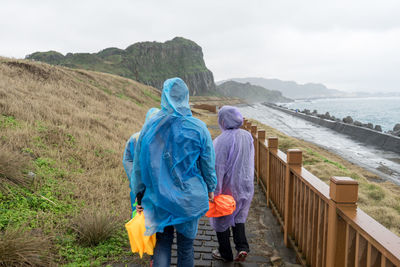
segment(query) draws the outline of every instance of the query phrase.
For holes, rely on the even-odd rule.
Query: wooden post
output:
[[[261,175],[260,170],[261,169],[260,165],[262,164],[266,164],[266,162],[261,162],[261,156],[260,158],[261,152],[260,154],[260,149],[262,149],[261,143],[264,143],[265,141],[265,130],[259,130],[258,132],[257,149],[257,160],[255,168],[256,168],[257,172],[257,184],[259,184],[260,179]]]
[[[268,140],[268,147],[271,152],[276,153],[277,153],[278,147],[278,138],[276,137],[269,137]]]
[[[268,141],[267,161],[266,170],[266,178],[267,182],[265,186],[266,186],[267,202],[267,206],[270,207],[270,176],[271,162],[270,158],[272,157],[270,155],[273,151],[273,153],[277,153],[278,147],[278,138],[276,137],[270,137],[266,140]]]
[[[251,128],[251,134],[253,138],[254,154],[254,161],[255,167],[258,160],[258,156],[257,145],[258,141],[257,134],[257,127],[256,125],[252,125]],[[258,175],[257,170],[258,169],[254,168],[254,173],[257,178]]]
[[[287,248],[289,245],[289,236],[293,236],[292,230],[293,216],[294,194],[294,180],[291,174],[291,169],[295,169],[299,172],[301,168],[302,164],[302,151],[298,149],[289,149],[287,152],[287,161],[285,181],[285,202],[284,225],[284,242]]]
[[[245,129],[246,128],[247,120],[248,119],[243,118],[243,122],[241,127],[239,128]]]
[[[344,266],[345,254],[346,253],[344,244],[346,240],[346,225],[344,220],[340,219],[336,211],[338,207],[350,209],[357,209],[358,189],[358,182],[348,177],[331,177],[330,182],[330,196],[328,212],[328,227],[327,240],[326,263],[326,267],[339,267]]]
[[[252,125],[251,128],[251,133],[253,136],[254,138],[256,136],[257,132],[257,126],[256,125]]]

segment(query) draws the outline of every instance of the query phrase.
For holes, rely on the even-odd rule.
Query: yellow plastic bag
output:
[[[145,218],[143,212],[135,214],[135,217],[125,224],[128,234],[132,252],[134,253],[138,252],[142,259],[143,253],[147,253],[149,255],[153,255],[153,251],[156,243],[156,233],[151,236],[144,236],[145,228]]]

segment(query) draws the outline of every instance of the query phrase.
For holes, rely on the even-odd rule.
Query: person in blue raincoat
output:
[[[126,144],[123,156],[123,165],[129,181],[130,191],[130,199],[131,203],[132,213],[136,210],[135,204],[135,200],[137,196],[133,193],[132,187],[134,178],[133,167],[133,163],[135,147],[140,134],[140,132],[136,132],[138,133],[133,134],[128,140]],[[145,123],[158,112],[161,110],[157,108],[150,108],[146,114]],[[141,193],[138,194],[142,194],[142,191]]]
[[[198,221],[209,209],[208,200],[213,201],[213,192],[216,186],[215,154],[210,134],[203,122],[193,117],[189,105],[189,91],[183,80],[179,78],[173,78],[165,81],[163,87],[161,103],[161,110],[145,124],[141,132],[135,151],[134,168],[135,172],[134,193],[145,191],[142,201],[142,206],[144,210],[146,229],[145,235],[151,235],[156,233],[157,242],[154,252],[154,266],[170,266],[171,256],[171,247],[174,235],[174,227],[177,233],[178,266],[188,267],[193,266],[194,253],[193,248],[193,241],[197,233]]]

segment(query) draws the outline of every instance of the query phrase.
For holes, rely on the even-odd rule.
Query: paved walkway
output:
[[[210,226],[208,218],[205,217],[200,220],[198,234],[194,242],[194,248],[195,266],[249,266],[297,266],[295,263],[295,256],[294,251],[286,248],[283,243],[283,233],[275,218],[267,207],[264,195],[261,189],[255,184],[255,192],[246,225],[247,238],[250,246],[250,252],[244,263],[225,263],[221,261],[213,259],[211,255],[212,250],[218,247],[217,237],[214,231]],[[171,262],[172,266],[176,266],[177,260],[177,254],[175,240],[174,241]],[[271,263],[271,258],[275,262]],[[234,248],[233,242],[231,247]]]
[[[254,196],[246,224],[246,233],[250,248],[250,252],[245,262],[237,263],[233,262],[225,263],[221,261],[213,259],[211,255],[213,249],[218,247],[217,237],[214,231],[210,226],[208,218],[204,217],[200,220],[198,234],[194,242],[194,250],[195,266],[235,267],[238,266],[248,267],[257,266],[286,266],[288,267],[301,266],[296,264],[294,251],[285,247],[283,243],[283,235],[281,228],[276,219],[272,214],[271,210],[267,208],[264,194],[259,186],[255,185],[255,192]],[[177,254],[176,239],[173,240],[171,266],[176,266],[177,262]],[[134,263],[128,264],[116,264],[111,265],[117,267],[133,267],[142,266]],[[232,241],[232,247],[234,250],[234,245]],[[233,251],[234,255],[237,252]]]

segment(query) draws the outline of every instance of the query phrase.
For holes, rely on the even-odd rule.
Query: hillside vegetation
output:
[[[317,98],[336,97],[343,97],[348,95],[348,93],[333,89],[328,89],[325,85],[317,83],[313,83],[299,84],[293,81],[284,81],[277,79],[256,78],[252,78],[233,78],[228,80],[243,83],[249,83],[263,87],[271,90],[275,90],[279,91],[286,97],[293,99]]]
[[[274,90],[269,90],[263,87],[255,85],[248,83],[243,83],[232,81],[227,81],[217,86],[217,93],[223,96],[228,97],[237,97],[245,100],[251,103],[254,102],[266,102],[270,103],[287,102],[291,102],[292,100],[283,96],[281,92]]]
[[[0,58],[0,265],[12,266],[17,261],[39,265],[60,264],[75,266],[94,266],[109,262],[129,260],[141,262],[131,255],[124,226],[131,213],[130,209],[128,181],[122,167],[122,155],[126,141],[130,135],[141,128],[147,109],[154,106],[159,107],[161,93],[156,89],[122,77],[102,73],[51,66],[47,64]]]
[[[164,81],[169,78],[178,76],[185,80],[188,85],[191,95],[201,95],[214,93],[215,87],[213,75],[211,71],[207,69],[203,57],[202,48],[193,41],[181,37],[177,37],[164,43],[154,42],[142,42],[133,44],[125,49],[113,48],[107,48],[97,53],[69,53],[64,56],[60,53],[55,51],[41,52],[36,52],[25,57],[32,60],[40,61],[55,65],[60,65],[75,68],[105,72],[133,79],[142,83],[161,89]]]

